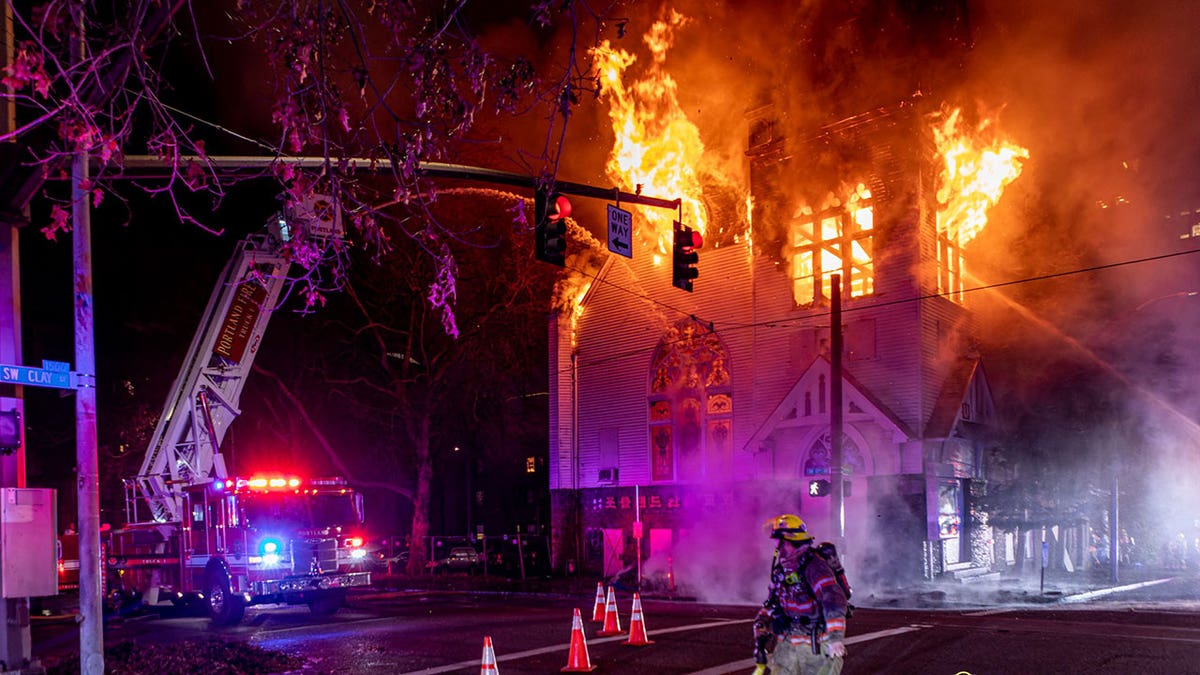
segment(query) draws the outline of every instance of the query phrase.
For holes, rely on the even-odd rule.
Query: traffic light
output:
[[[698,269],[694,266],[698,263],[698,254],[695,250],[702,247],[703,240],[700,233],[684,226],[680,222],[675,222],[673,236],[672,273],[672,285],[688,292],[693,292],[693,282],[699,275]]]
[[[571,215],[572,207],[568,198],[560,194],[539,188],[535,192],[535,231],[536,237],[535,258],[560,266],[565,266],[566,234],[566,224],[565,219]]]

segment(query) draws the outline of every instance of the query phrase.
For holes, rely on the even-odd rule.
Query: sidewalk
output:
[[[1040,572],[1028,572],[1021,576],[1005,576],[972,582],[932,581],[905,587],[856,593],[853,602],[858,606],[880,608],[951,608],[990,607],[1012,605],[1041,605],[1083,602],[1112,594],[1150,587],[1193,572],[1142,567],[1120,568],[1117,580],[1113,582],[1110,569],[1096,569],[1084,572],[1046,571],[1044,579]]]

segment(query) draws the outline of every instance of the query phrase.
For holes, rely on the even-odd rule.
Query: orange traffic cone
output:
[[[653,641],[648,640],[643,615],[642,607],[639,594],[634,592],[633,600],[629,638],[626,643],[627,645],[640,646],[653,644]]]
[[[561,669],[561,672],[590,672],[596,668],[590,664],[583,628],[580,610],[576,608],[574,612],[569,656],[567,666]]]
[[[592,622],[604,622],[605,604],[604,586],[602,582],[598,582],[595,601],[592,618]]]
[[[481,668],[481,675],[498,675],[498,669],[495,656],[491,636],[484,636],[483,649]]]
[[[613,587],[609,587],[606,602],[604,624],[603,629],[596,634],[599,636],[609,636],[622,634],[615,599],[614,591]]]

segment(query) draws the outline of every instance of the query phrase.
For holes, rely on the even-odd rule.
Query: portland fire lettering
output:
[[[247,282],[240,285],[232,300],[213,349],[214,353],[236,363],[241,361],[254,326],[257,321],[267,294],[267,289],[255,283]]]

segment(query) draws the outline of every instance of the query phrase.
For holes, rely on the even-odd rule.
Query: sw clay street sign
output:
[[[74,389],[69,363],[43,360],[43,368],[37,368],[24,366],[0,364],[0,382],[24,385],[65,389]]]

